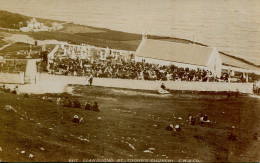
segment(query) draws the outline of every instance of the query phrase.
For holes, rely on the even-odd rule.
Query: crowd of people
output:
[[[14,86],[16,87],[12,89],[5,85],[1,85],[0,88],[0,93],[2,90],[2,92],[15,94],[19,94],[19,90],[18,86]]]
[[[75,99],[77,100],[71,100],[67,97],[59,97],[56,102],[57,104],[65,107],[80,108],[81,108],[81,104],[79,100]],[[95,101],[92,106],[90,102],[86,102],[85,107],[84,105],[85,110],[89,110],[98,112],[100,111],[98,105],[99,104]]]
[[[52,74],[56,74],[70,76],[86,76],[93,75],[93,77],[112,78],[128,79],[147,80],[160,80],[164,81],[168,80],[177,81],[198,81],[205,82],[210,81],[208,82],[228,81],[229,76],[226,74],[222,75],[220,78],[213,76],[211,72],[207,70],[201,69],[193,70],[193,69],[178,67],[173,65],[169,66],[161,66],[157,64],[153,64],[141,62],[130,61],[126,62],[122,61],[118,62],[119,61],[105,60],[107,61],[97,60],[85,60],[65,58],[61,59],[62,58],[56,58],[53,60],[49,61],[50,65],[49,70]]]

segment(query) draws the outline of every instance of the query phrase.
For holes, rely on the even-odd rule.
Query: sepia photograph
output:
[[[260,0],[255,0],[0,0],[0,162],[260,162]]]

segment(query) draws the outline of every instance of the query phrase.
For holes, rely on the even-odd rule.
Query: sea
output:
[[[4,10],[30,16],[42,18],[70,21],[79,24],[112,29],[126,32],[137,33],[142,33],[145,31],[149,34],[182,38],[209,45],[229,54],[245,59],[257,65],[260,65],[260,0],[0,0],[0,10]]]

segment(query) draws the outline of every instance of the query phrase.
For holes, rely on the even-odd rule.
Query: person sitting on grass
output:
[[[238,137],[234,134],[229,132],[228,135],[228,140],[234,141],[238,140]]]
[[[80,108],[81,105],[79,101],[78,100],[74,100],[72,103],[72,107],[75,108]]]
[[[92,107],[88,101],[85,106],[85,110],[92,110]]]
[[[191,116],[189,116],[189,124],[194,125],[195,125],[196,120],[195,117]]]
[[[165,90],[166,90],[166,87],[164,83],[162,83],[161,86],[162,89]]]
[[[96,102],[94,102],[94,105],[92,107],[92,111],[96,111],[99,112],[100,111],[98,107],[98,103]]]
[[[164,129],[168,131],[173,131],[173,125],[171,124]]]
[[[66,97],[64,102],[63,106],[67,107],[71,107],[72,106],[72,102],[70,101],[68,97]]]
[[[4,92],[6,93],[10,93],[11,91],[11,89],[7,87],[5,87]]]
[[[202,123],[206,123],[211,121],[209,120],[207,115],[204,115],[200,117],[200,122]]]
[[[181,127],[178,125],[176,125],[174,129],[176,131],[181,131]]]
[[[18,94],[18,86],[17,86],[10,92],[13,94]]]
[[[73,123],[80,123],[79,117],[76,115],[75,114],[72,120]]]

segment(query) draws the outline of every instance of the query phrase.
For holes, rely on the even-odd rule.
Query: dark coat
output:
[[[85,110],[92,110],[92,107],[88,102],[85,106]]]
[[[77,118],[73,118],[72,122],[75,123],[79,123],[79,119]]]
[[[167,126],[166,129],[168,131],[173,131],[173,128],[171,126]]]
[[[77,100],[76,100],[72,102],[72,107],[75,108],[80,108],[81,106],[80,102]]]
[[[98,107],[98,104],[94,104],[92,107],[92,111],[96,111],[99,112],[100,111]]]

